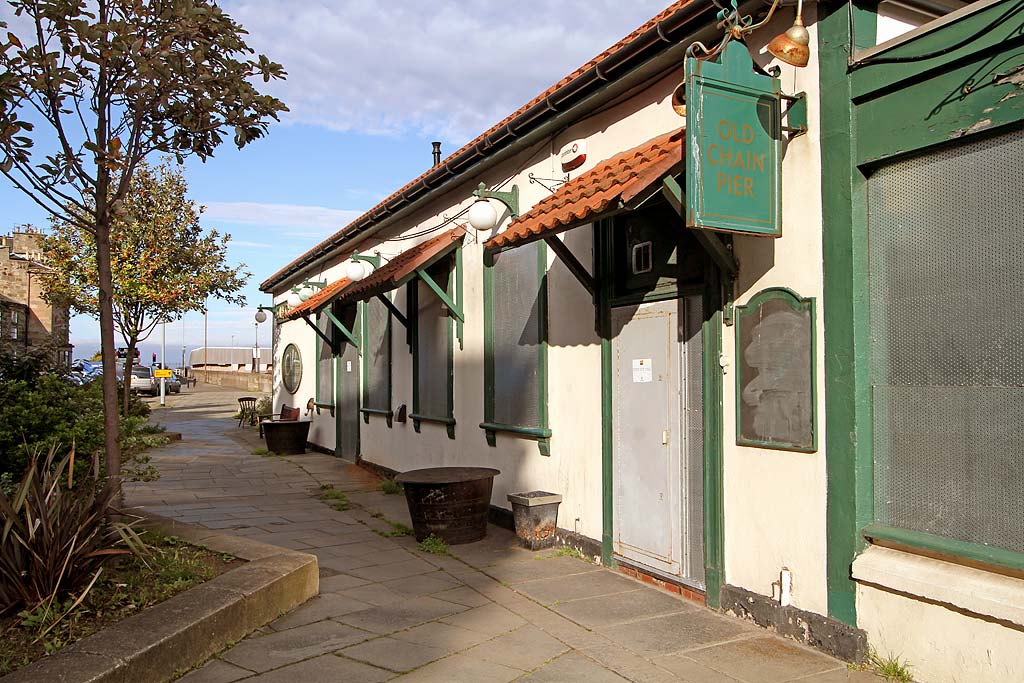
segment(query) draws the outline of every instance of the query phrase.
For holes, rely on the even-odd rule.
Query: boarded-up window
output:
[[[377,298],[371,298],[365,305],[365,327],[364,354],[362,360],[364,366],[365,378],[363,408],[378,411],[391,411],[391,325],[390,314],[385,304]]]
[[[1024,324],[1024,296],[1024,244],[1020,236],[1021,219],[1020,198],[1012,189],[1024,166],[1024,131],[1020,130],[899,160],[877,170],[868,180],[868,226],[871,377],[874,469],[874,512],[878,523],[1024,554],[1024,460],[1020,443],[1024,417]]]
[[[416,303],[415,377],[414,414],[424,417],[449,420],[452,416],[451,394],[452,350],[452,324],[446,306],[426,282],[418,278],[414,283]],[[452,261],[450,257],[428,269],[428,274],[446,293],[451,294],[450,288]]]
[[[317,334],[317,347],[318,351],[317,358],[316,402],[333,406],[334,398],[334,384],[333,367],[334,357],[332,348]],[[334,327],[324,311],[317,315],[317,326],[329,339],[334,334]]]
[[[490,257],[491,294],[487,312],[490,335],[487,359],[490,393],[487,397],[487,423],[532,428],[546,428],[545,389],[542,374],[546,320],[544,300],[544,248],[542,243],[536,242],[525,246],[495,254]]]

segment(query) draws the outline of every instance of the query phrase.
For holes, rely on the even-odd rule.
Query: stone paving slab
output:
[[[534,553],[519,548],[512,533],[492,527],[482,542],[451,548],[451,557],[422,553],[413,538],[381,536],[392,529],[388,521],[410,525],[404,497],[380,493],[378,479],[366,470],[318,452],[286,457],[258,457],[250,452],[263,446],[254,429],[237,428],[235,393],[201,389],[173,396],[159,418],[185,438],[154,453],[152,463],[164,474],[158,481],[126,485],[128,501],[167,516],[317,555],[320,565],[322,594],[183,678],[184,683],[314,683],[336,681],[552,682],[687,681],[694,683],[882,683],[876,676],[848,670],[845,664],[588,562],[549,551]],[[351,508],[338,512],[317,498],[325,483],[347,493]]]

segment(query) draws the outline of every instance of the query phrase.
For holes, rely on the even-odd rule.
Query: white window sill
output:
[[[870,546],[853,562],[852,575],[856,581],[920,597],[932,601],[949,604],[957,608],[984,616],[1007,621],[1024,627],[1024,580],[880,546]]]

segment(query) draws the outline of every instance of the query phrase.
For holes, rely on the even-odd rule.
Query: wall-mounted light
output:
[[[381,265],[381,258],[380,254],[372,255],[362,255],[355,251],[346,265],[345,274],[347,279],[356,282],[361,281],[373,273],[373,271]]]
[[[266,322],[268,316],[265,311],[264,307],[259,307],[254,317],[257,324]]]
[[[304,299],[300,298],[299,291],[300,291],[298,287],[293,287],[288,294],[286,300],[287,305],[291,308],[294,308],[300,305]]]
[[[494,199],[501,202],[509,209],[510,215],[514,220],[519,214],[519,195],[518,186],[513,185],[509,192],[488,190],[485,183],[480,183],[477,190],[472,193],[478,198],[470,208],[468,214],[468,219],[471,226],[478,231],[485,231],[493,229],[497,225],[498,215],[496,210],[489,200]]]
[[[810,40],[809,33],[802,22],[802,0],[798,0],[796,17],[793,25],[783,33],[772,39],[767,46],[767,51],[780,60],[795,67],[806,67],[809,60],[809,44]]]

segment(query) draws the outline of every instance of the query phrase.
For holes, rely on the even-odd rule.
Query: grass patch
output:
[[[554,555],[556,557],[570,557],[583,560],[587,559],[582,552],[575,548],[568,546],[562,546],[555,550]]]
[[[883,656],[869,647],[867,654],[867,662],[854,668],[873,672],[889,681],[895,681],[899,683],[913,683],[914,679],[911,672],[911,665],[906,661],[892,655]]]
[[[391,479],[385,479],[379,484],[379,489],[384,493],[390,495],[397,495],[405,493],[402,485]]]
[[[401,523],[385,520],[388,524],[392,527],[390,531],[385,531],[374,529],[375,533],[384,537],[401,537],[410,536],[414,533],[413,529]]]
[[[151,531],[140,534],[151,549],[144,562],[139,557],[129,556],[110,562],[79,606],[73,609],[74,597],[70,597],[63,602],[44,603],[0,619],[0,676],[5,675],[140,611],[210,579],[238,565],[241,561],[227,554],[217,553],[188,544],[173,536],[163,536]],[[52,630],[41,635],[58,620]]]
[[[273,452],[266,448],[261,447],[259,448],[253,449],[250,454],[263,457],[268,456],[272,456]]]
[[[320,487],[321,491],[319,495],[320,500],[327,502],[334,509],[338,511],[344,511],[349,509],[350,505],[347,496],[344,492],[334,488],[333,485],[325,484]]]
[[[590,562],[589,558],[577,549],[569,546],[560,546],[551,553],[547,554],[539,554],[534,557],[535,560],[542,560],[560,557],[570,557]]]
[[[423,551],[428,553],[440,555],[451,555],[448,544],[444,540],[432,534],[418,544],[418,548]]]

